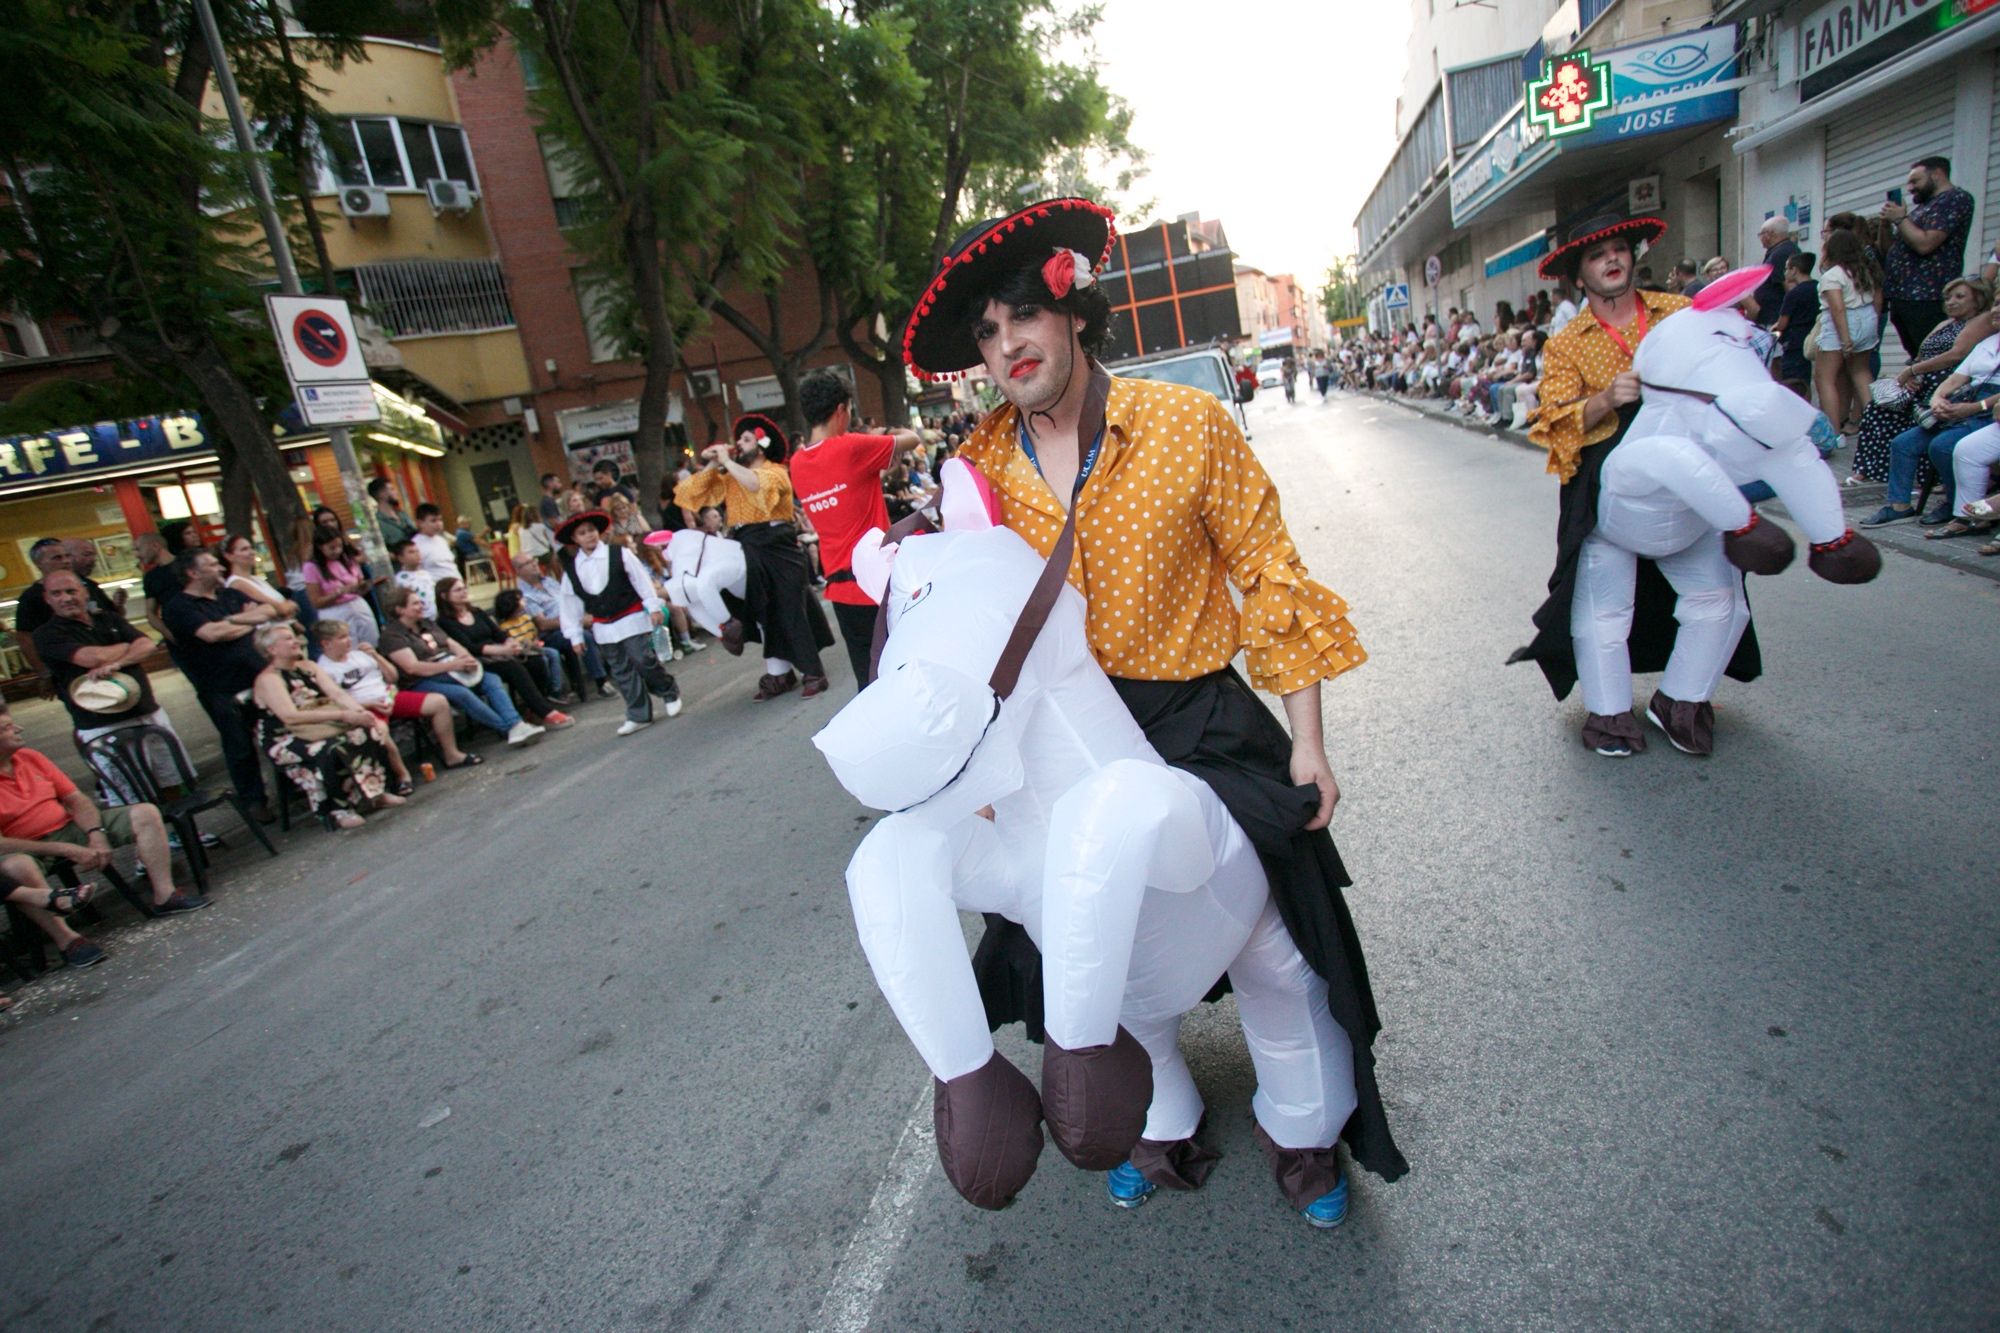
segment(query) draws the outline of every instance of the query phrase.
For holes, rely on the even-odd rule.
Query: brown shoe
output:
[[[826,675],[806,675],[802,678],[801,687],[801,698],[813,698],[827,691],[830,687],[830,683]]]
[[[745,628],[738,618],[731,618],[722,625],[720,641],[725,650],[733,656],[741,656],[745,642]]]
[[[1650,701],[1647,713],[1648,720],[1661,729],[1676,748],[1685,753],[1698,756],[1712,755],[1714,715],[1712,704],[1706,701],[1699,703],[1675,700],[1657,691]]]
[[[1583,745],[1606,757],[1626,757],[1646,751],[1646,741],[1635,713],[1629,711],[1616,715],[1588,714],[1582,733]]]
[[[795,672],[788,671],[782,675],[767,675],[762,677],[758,688],[752,701],[759,702],[770,700],[790,691],[798,686],[799,680]]]

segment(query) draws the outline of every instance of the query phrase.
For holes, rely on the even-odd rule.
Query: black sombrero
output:
[[[1050,259],[1059,251],[1074,251],[1090,259],[1093,272],[1102,269],[1116,240],[1113,211],[1086,199],[1067,197],[1041,201],[1013,214],[981,222],[961,235],[944,257],[940,269],[921,296],[905,328],[903,343],[905,361],[920,379],[932,381],[956,378],[983,361],[971,332],[974,307],[1003,266]]]
[[[1667,230],[1665,222],[1657,217],[1632,217],[1607,212],[1589,215],[1570,223],[1564,230],[1559,245],[1538,263],[1537,272],[1542,279],[1564,279],[1574,282],[1584,253],[1590,246],[1613,236],[1625,236],[1632,244],[1636,258],[1640,246],[1656,242]]]
[[[575,531],[586,524],[596,527],[600,535],[610,531],[613,525],[609,516],[604,510],[586,510],[569,517],[558,526],[555,535],[558,542],[564,545],[574,544]]]
[[[757,432],[766,457],[774,463],[783,463],[788,453],[788,442],[785,433],[772,419],[761,413],[745,413],[737,418],[730,429],[732,442],[746,430]]]

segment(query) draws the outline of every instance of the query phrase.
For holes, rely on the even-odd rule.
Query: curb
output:
[[[2000,584],[2000,557],[1980,557],[1975,552],[1979,543],[1968,537],[1946,542],[1929,542],[1921,536],[1923,530],[1913,523],[1867,530],[1865,534],[1882,549]],[[1522,433],[1471,420],[1378,391],[1362,390],[1360,396],[1410,411],[1413,415],[1455,427],[1466,432],[1497,439],[1539,454],[1542,450]],[[1887,488],[1878,483],[1842,490],[1841,500],[1850,525],[1858,530],[1858,521],[1881,505]],[[1790,520],[1782,503],[1764,501],[1765,511]],[[1829,465],[1839,471],[1846,447],[1829,456]]]

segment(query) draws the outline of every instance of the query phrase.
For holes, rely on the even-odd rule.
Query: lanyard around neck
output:
[[[1634,350],[1618,330],[1607,323],[1599,323],[1602,330],[1611,339],[1624,355],[1628,363],[1634,358]],[[1634,343],[1642,340],[1648,329],[1648,309],[1641,295],[1637,299],[1638,311],[1633,339]]]
[[[1073,508],[1092,470],[1104,440],[1104,428],[1101,422],[1081,460],[1069,503],[1069,508]],[[1017,419],[1017,430],[1022,450],[1039,473],[1047,480],[1027,429],[1025,417]]]

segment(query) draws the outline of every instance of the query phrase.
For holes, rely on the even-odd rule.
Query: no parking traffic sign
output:
[[[267,300],[287,372],[295,385],[344,382],[366,382],[369,376],[346,301],[315,296],[270,295]]]
[[[358,424],[380,420],[380,413],[346,301],[313,296],[271,295],[266,298],[281,353],[304,420],[313,426]]]

